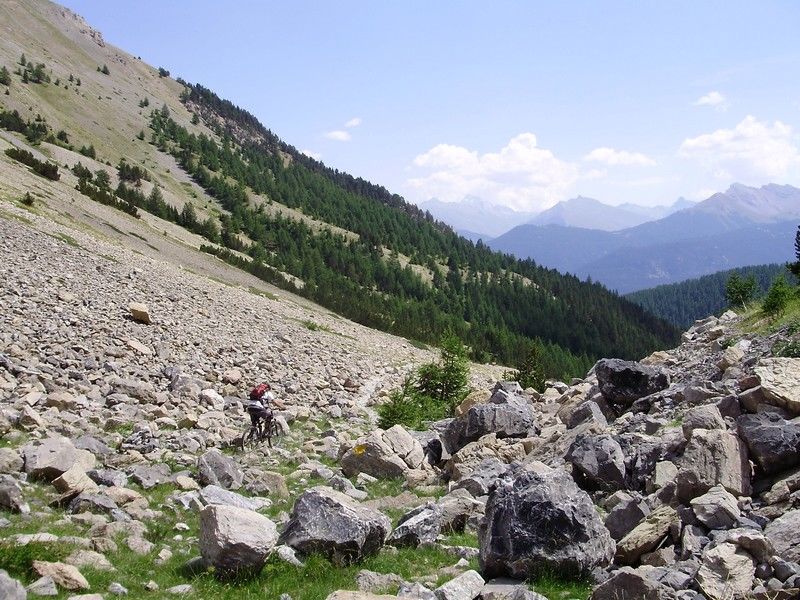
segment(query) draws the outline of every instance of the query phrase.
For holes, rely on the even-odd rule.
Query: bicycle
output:
[[[256,425],[250,424],[245,430],[241,437],[241,450],[244,451],[246,446],[255,446],[262,443],[265,439],[271,449],[273,446],[273,438],[277,444],[279,437],[284,434],[273,415],[266,419],[259,419]]]

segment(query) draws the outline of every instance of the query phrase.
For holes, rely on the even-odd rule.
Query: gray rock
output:
[[[636,563],[641,556],[656,549],[666,537],[671,528],[679,525],[680,521],[677,511],[669,506],[661,506],[652,512],[618,543],[616,549],[617,554],[616,561],[621,564],[632,565]]]
[[[18,473],[24,468],[24,461],[17,450],[10,448],[0,448],[0,473],[5,474],[13,474]]]
[[[566,424],[569,429],[574,428],[581,424],[589,422],[594,422],[602,429],[606,427],[608,423],[606,418],[597,402],[591,400],[584,402],[575,409],[569,417]]]
[[[298,498],[292,510],[291,517],[280,537],[280,543],[286,544],[305,554],[317,552],[321,553],[337,564],[349,564],[379,551],[391,529],[391,523],[386,516],[375,510],[361,505],[341,492],[322,486],[318,486],[307,490]]]
[[[774,405],[785,409],[794,415],[800,415],[800,358],[762,358],[755,369],[755,373],[760,379],[762,391],[767,401]]]
[[[610,510],[604,521],[604,525],[609,531],[612,537],[616,542],[623,538],[639,524],[650,512],[646,503],[629,496],[617,504]]]
[[[222,505],[209,505],[200,512],[200,530],[199,537],[200,551],[204,560],[215,568],[215,574],[225,577],[241,574],[254,575],[261,571],[269,555],[275,546],[278,538],[276,525],[267,517],[246,509]]]
[[[695,577],[697,583],[704,594],[711,600],[727,600],[731,598],[744,598],[752,589],[755,577],[756,564],[752,556],[744,550],[730,543],[723,543],[712,548],[708,548],[704,551],[701,566]]]
[[[85,512],[97,513],[101,514],[106,513],[111,514],[119,508],[115,502],[107,496],[102,494],[85,493],[81,493],[70,501],[67,507],[67,511],[74,514]]]
[[[485,503],[474,499],[467,490],[458,489],[440,498],[436,503],[441,513],[441,530],[443,533],[456,532],[463,532],[467,524],[471,520],[477,520],[482,518],[485,508]]]
[[[85,471],[94,467],[96,462],[94,455],[87,451],[77,449],[69,439],[62,437],[52,437],[45,439],[38,443],[34,442],[25,445],[22,450],[25,463],[25,472],[35,478],[40,478],[51,481],[65,472],[76,464]]]
[[[504,463],[497,458],[492,457],[483,460],[477,466],[468,476],[459,480],[453,487],[453,489],[465,489],[475,498],[488,495],[491,488],[508,470],[508,465]]]
[[[402,585],[404,582],[400,576],[392,573],[385,574],[364,569],[359,572],[356,577],[356,583],[360,592],[379,593],[389,588]]]
[[[199,490],[199,496],[202,502],[207,505],[224,505],[254,511],[270,504],[262,499],[254,498],[249,498],[214,485],[209,485]]]
[[[698,520],[710,529],[727,529],[734,525],[741,513],[736,498],[721,486],[715,486],[706,493],[692,500],[690,504]]]
[[[628,567],[623,567],[613,573],[611,577],[599,585],[592,594],[589,600],[675,600],[676,596],[670,588],[646,576],[647,571],[643,569],[635,569]]]
[[[453,454],[469,443],[476,441],[485,435],[495,433],[498,438],[513,437],[526,437],[539,431],[536,421],[536,414],[532,406],[525,397],[510,394],[499,388],[490,398],[489,402],[473,406],[462,415],[452,420],[441,436],[442,442],[449,453]]]
[[[479,529],[481,571],[489,577],[506,576],[524,579],[547,570],[562,573],[566,576],[586,575],[595,567],[609,564],[614,554],[615,545],[608,531],[603,525],[588,495],[578,488],[570,476],[562,470],[542,470],[541,472],[523,471],[510,478],[501,480],[489,496],[485,518]]]
[[[609,434],[582,434],[577,437],[569,449],[565,457],[566,461],[571,463],[573,467],[573,476],[581,488],[592,491],[597,490],[611,492],[625,488],[625,468],[623,452],[618,442]]]
[[[764,412],[757,414],[748,414],[740,416],[737,421],[739,434],[746,444],[751,458],[758,466],[761,473],[768,474],[774,474],[800,465],[800,423],[783,419],[779,414],[772,412]]]
[[[4,600],[26,600],[27,596],[27,592],[21,582],[13,578],[11,578],[5,570],[0,569],[0,597]]]
[[[679,461],[679,471],[677,481],[679,498],[685,502],[706,492],[716,485],[721,485],[735,496],[749,496],[751,492],[750,468],[745,445],[734,433],[726,431],[695,429],[683,455]]]
[[[201,485],[215,485],[227,489],[239,489],[243,484],[244,474],[238,466],[235,460],[223,454],[217,450],[209,450],[198,458],[197,464],[198,470],[198,479]]]
[[[684,413],[682,425],[682,429],[684,436],[687,440],[691,438],[692,432],[696,429],[720,429],[724,430],[726,426],[718,407],[713,404],[693,407]]]
[[[669,377],[666,373],[636,362],[613,359],[600,359],[594,368],[600,390],[604,398],[612,404],[626,408],[630,406],[634,401],[667,388],[670,382]]]
[[[394,546],[406,546],[417,547],[421,545],[429,545],[434,543],[441,530],[442,522],[442,511],[435,503],[429,502],[412,510],[401,517],[397,525],[385,542]]]
[[[0,477],[0,509],[4,509],[16,513],[25,513],[30,512],[29,506],[25,503],[21,488],[10,476],[4,475]]]
[[[129,469],[129,473],[131,480],[140,485],[146,489],[150,489],[160,484],[168,482],[171,476],[171,471],[168,465],[160,463],[153,465],[135,465]]]
[[[435,595],[438,600],[472,600],[478,596],[483,588],[485,581],[477,571],[469,570],[447,582],[435,590]]]
[[[86,473],[90,479],[99,485],[124,487],[128,486],[128,478],[126,474],[121,471],[113,469],[92,469]]]
[[[795,509],[787,512],[767,525],[764,530],[764,534],[770,541],[774,547],[777,554],[782,558],[790,562],[800,563],[800,524],[800,509]]]

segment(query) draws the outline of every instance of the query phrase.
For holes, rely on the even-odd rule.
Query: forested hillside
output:
[[[777,275],[782,274],[791,277],[783,264],[768,264],[723,271],[674,284],[664,285],[631,293],[625,297],[652,313],[682,328],[690,326],[695,320],[719,313],[728,306],[726,298],[726,282],[735,273],[744,278],[754,277],[757,287],[756,297],[763,295]]]
[[[286,144],[248,112],[200,85],[191,85],[103,43],[76,16],[56,10],[42,21],[35,13],[21,11],[14,17],[34,29],[54,19],[73,36],[22,38],[4,50],[9,73],[8,95],[0,95],[0,125],[36,154],[22,161],[32,168],[53,170],[54,185],[69,185],[88,198],[138,217],[148,212],[203,237],[195,246],[278,286],[312,300],[356,322],[425,343],[437,344],[446,330],[453,330],[470,348],[473,359],[517,366],[536,344],[546,375],[559,378],[581,375],[601,356],[639,357],[677,342],[677,329],[603,287],[495,251],[465,239],[421,209],[383,187],[326,166]],[[36,63],[18,55],[17,46],[26,48],[28,55],[53,57],[40,70],[47,75],[34,82]],[[118,127],[112,127],[114,115],[125,115]],[[41,47],[24,46],[34,39]]]

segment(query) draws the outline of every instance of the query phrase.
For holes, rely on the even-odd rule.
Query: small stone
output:
[[[128,307],[131,316],[134,321],[145,324],[151,324],[151,320],[148,307],[146,304],[135,302],[131,302]]]
[[[115,595],[127,595],[129,590],[121,584],[117,582],[113,582],[109,584],[107,590],[108,592]]]

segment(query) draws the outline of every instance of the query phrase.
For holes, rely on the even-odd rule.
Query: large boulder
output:
[[[772,412],[765,412],[757,414],[747,414],[740,416],[737,420],[739,434],[746,444],[751,458],[758,466],[761,472],[765,474],[774,474],[800,465],[800,423],[783,419],[779,414]]]
[[[430,502],[413,509],[400,518],[397,525],[388,538],[387,543],[394,546],[406,546],[417,547],[421,545],[430,545],[434,543],[442,528],[443,512],[436,503]]]
[[[215,485],[227,489],[239,489],[243,484],[244,474],[238,465],[236,461],[216,450],[209,450],[198,458],[197,464],[198,470],[198,479],[202,485]]]
[[[625,488],[625,458],[618,442],[609,434],[594,435],[590,434],[585,434],[577,437],[570,448],[565,458],[573,466],[573,475],[577,483],[583,488],[591,491],[598,490],[612,492]]]
[[[670,385],[670,379],[666,372],[636,362],[617,359],[602,359],[596,363],[594,368],[600,390],[604,398],[610,403],[627,409],[638,399],[665,389]]]
[[[703,593],[711,600],[725,600],[746,598],[751,590],[755,575],[756,563],[752,556],[742,548],[730,543],[723,543],[716,546],[706,548],[703,554],[702,563],[695,577],[698,584]]]
[[[481,572],[488,577],[508,576],[524,579],[542,572],[557,572],[567,576],[587,575],[593,568],[609,564],[613,558],[615,545],[587,493],[580,489],[564,470],[539,469],[535,471],[522,471],[500,481],[489,496],[485,516],[479,530]]]
[[[525,447],[521,442],[506,438],[498,439],[495,433],[484,436],[475,442],[471,442],[462,448],[451,457],[445,465],[445,469],[451,481],[457,482],[472,475],[488,459],[496,459],[505,464],[524,460],[526,456]]]
[[[89,451],[77,449],[69,439],[62,437],[51,437],[38,442],[31,442],[23,447],[24,466],[25,472],[34,477],[52,481],[76,465],[85,472],[91,469],[96,465],[96,457]]]
[[[200,513],[200,526],[199,541],[201,554],[205,562],[215,568],[215,573],[224,577],[243,573],[248,574],[256,574],[261,571],[269,555],[275,546],[278,538],[276,525],[268,518],[256,512],[236,507],[221,505],[208,505]]]
[[[672,527],[680,524],[680,519],[676,510],[669,506],[662,506],[651,513],[623,538],[617,544],[616,550],[617,554],[616,558],[619,563],[627,565],[634,565],[642,555],[656,549],[666,537]]]
[[[765,536],[769,539],[778,555],[785,560],[800,563],[800,519],[800,509],[796,509],[787,512],[767,525],[764,531]]]
[[[350,497],[329,487],[318,486],[307,490],[295,502],[290,518],[280,537],[280,543],[288,545],[305,554],[317,552],[326,556],[335,563],[341,565],[351,563],[378,552],[391,529],[391,521],[379,511],[361,505]]]
[[[679,471],[677,480],[679,497],[685,502],[706,492],[716,485],[721,485],[736,497],[751,495],[750,467],[746,447],[737,435],[728,431],[697,429],[692,432],[692,436],[679,463]]]
[[[423,467],[424,457],[424,451],[420,443],[414,438],[400,425],[395,425],[387,431],[377,430],[357,440],[354,446],[347,451],[341,459],[341,468],[346,476],[351,477],[364,473],[380,479],[387,479],[405,476],[412,469],[418,469]]]
[[[705,494],[691,500],[691,506],[698,520],[709,529],[728,529],[735,524],[741,513],[736,498],[721,486],[715,486]]]
[[[774,358],[762,358],[755,368],[755,374],[761,382],[761,389],[766,401],[776,406],[784,408],[794,415],[800,415],[800,358]]]
[[[498,438],[515,437],[526,437],[539,431],[536,421],[536,414],[530,402],[523,396],[497,388],[487,403],[474,405],[459,417],[452,420],[442,435],[442,441],[447,451],[453,454],[471,442],[477,441],[483,436],[494,433]]]
[[[438,600],[472,600],[480,595],[485,583],[485,581],[477,571],[469,570],[447,582],[435,590],[435,595]]]

